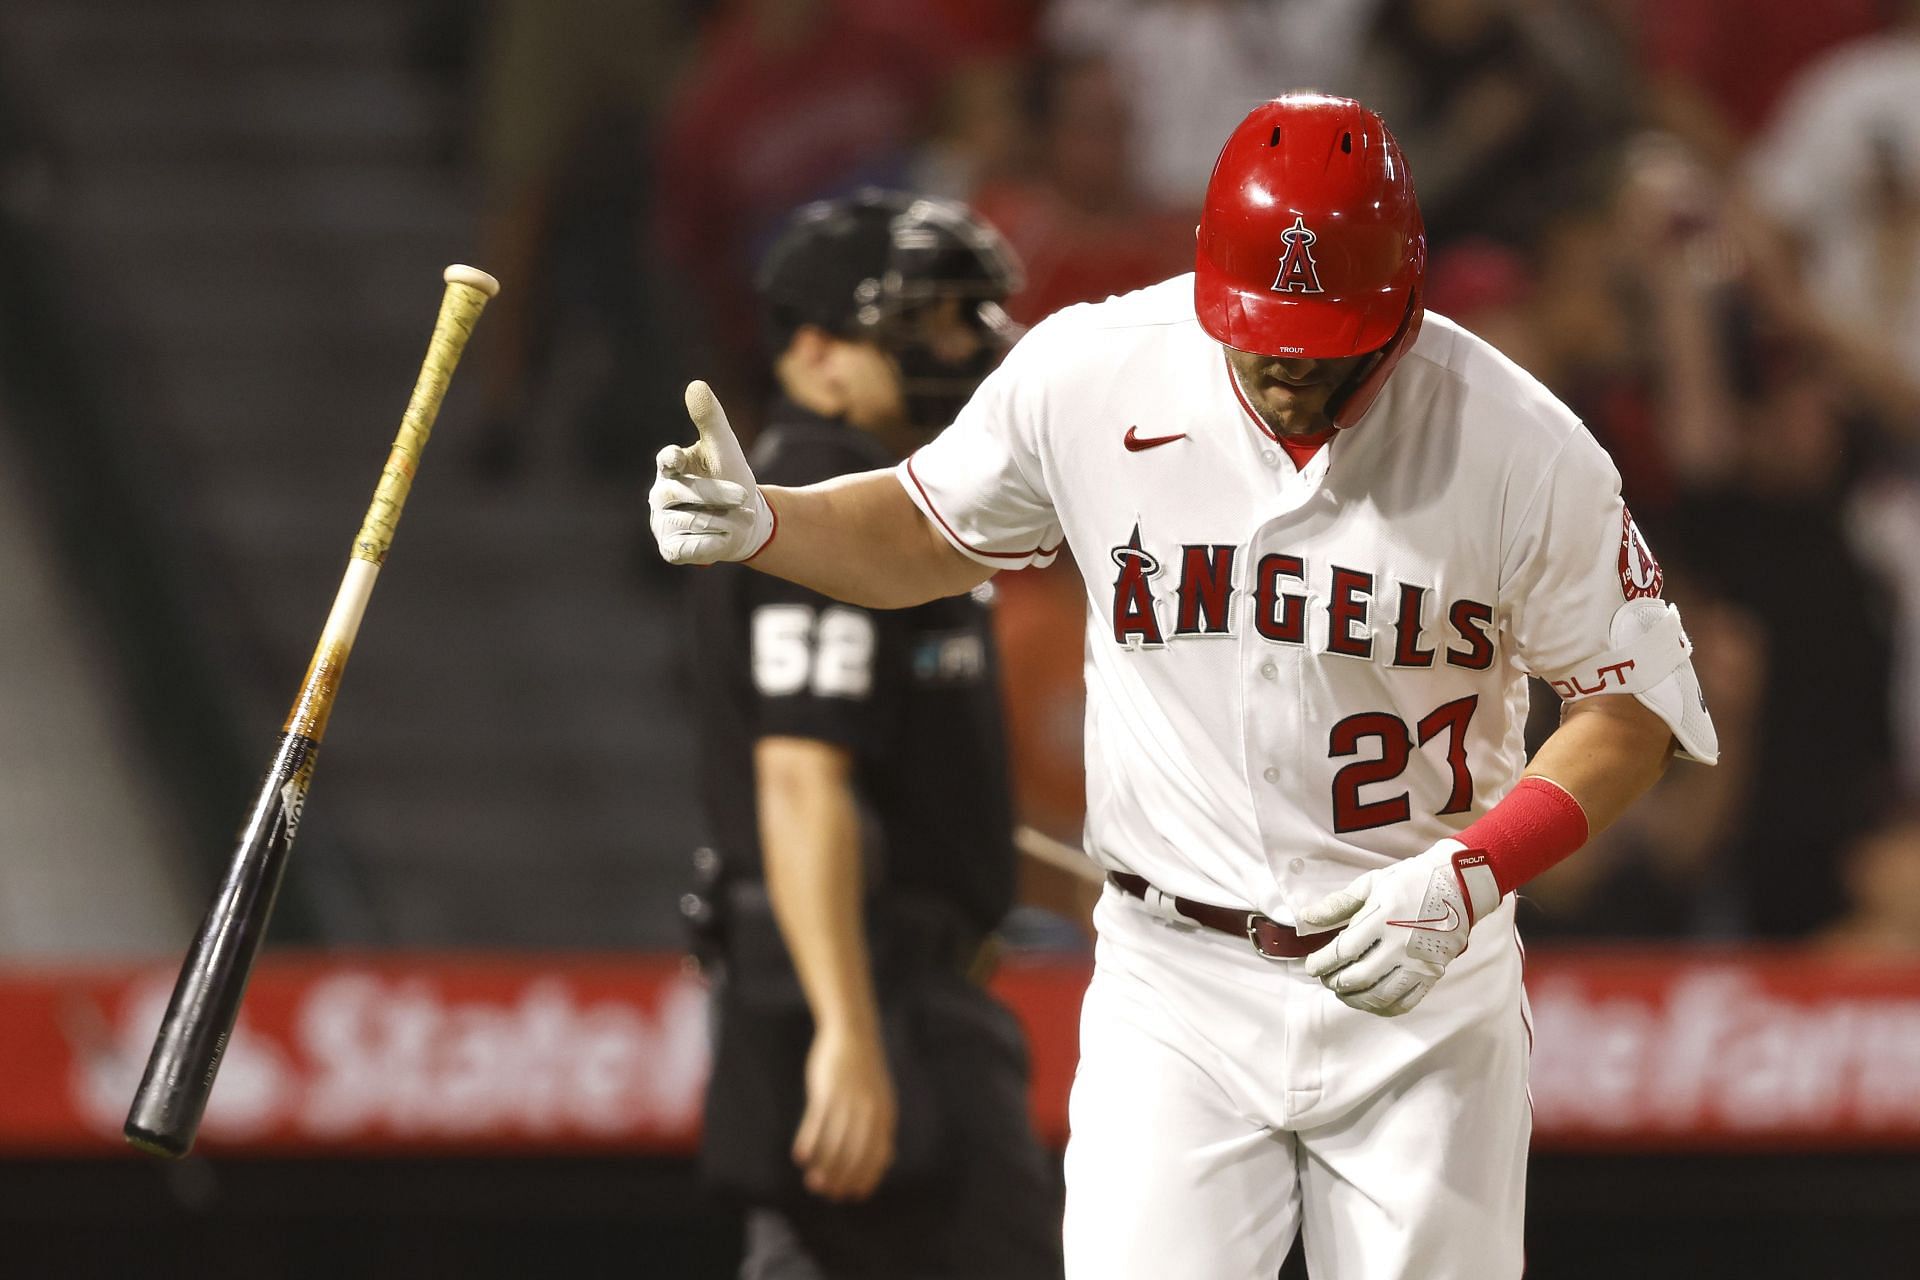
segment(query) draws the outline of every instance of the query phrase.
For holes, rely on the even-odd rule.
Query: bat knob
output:
[[[157,1133],[129,1120],[123,1129],[123,1136],[130,1145],[149,1154],[175,1159],[183,1157],[192,1146],[191,1135],[185,1138]]]
[[[450,284],[454,283],[463,284],[478,289],[490,298],[497,296],[500,290],[499,282],[490,274],[477,268],[460,264],[454,264],[444,268],[443,279]]]

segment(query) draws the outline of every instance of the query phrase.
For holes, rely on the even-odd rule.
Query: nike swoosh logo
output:
[[[1139,452],[1187,438],[1187,433],[1153,437],[1142,437],[1137,434],[1137,426],[1130,426],[1125,435],[1123,442],[1128,451]]]
[[[1452,932],[1460,927],[1459,913],[1453,903],[1447,902],[1446,913],[1443,917],[1413,920],[1388,920],[1387,925],[1437,932]]]

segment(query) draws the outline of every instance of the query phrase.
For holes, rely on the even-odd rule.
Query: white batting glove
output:
[[[694,380],[684,393],[687,409],[700,436],[692,447],[669,445],[656,455],[657,478],[649,492],[650,526],[665,560],[679,565],[746,560],[759,552],[772,537],[774,520],[724,412],[707,383]]]
[[[1482,852],[1468,850],[1458,841],[1446,838],[1416,857],[1362,875],[1301,913],[1301,924],[1315,929],[1346,925],[1340,936],[1305,959],[1306,969],[1353,1009],[1393,1017],[1413,1009],[1443,975],[1449,962],[1466,950],[1472,923],[1499,903],[1499,891]]]

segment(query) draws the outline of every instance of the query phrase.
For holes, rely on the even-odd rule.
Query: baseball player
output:
[[[743,1280],[929,1277],[1047,1280],[1060,1274],[1058,1191],[1029,1120],[1025,1043],[1016,1019],[978,983],[987,944],[1015,895],[1016,859],[988,589],[886,613],[847,605],[795,584],[725,565],[692,582],[705,796],[721,870],[709,892],[718,930],[717,1034],[700,1159],[708,1183],[748,1205]],[[1017,333],[998,306],[1018,283],[1018,268],[998,234],[956,203],[868,190],[799,210],[772,245],[756,280],[781,390],[753,456],[759,475],[797,485],[891,466],[953,418]]]
[[[708,404],[694,404],[700,452],[666,451],[652,495],[654,532],[668,561],[737,560],[869,607],[903,606],[970,589],[997,570],[1046,563],[1068,545],[1088,584],[1086,849],[1109,875],[1070,1108],[1065,1242],[1070,1277],[1271,1277],[1299,1233],[1312,1274],[1344,1280],[1496,1280],[1521,1274],[1529,1042],[1511,894],[1610,822],[1680,754],[1711,764],[1718,746],[1659,567],[1622,501],[1616,469],[1575,417],[1519,367],[1421,302],[1426,237],[1403,156],[1381,119],[1347,99],[1298,94],[1259,105],[1226,140],[1206,192],[1193,274],[1101,303],[1064,309],[1029,332],[942,435],[895,468],[801,489],[759,488]],[[1561,725],[1528,762],[1521,743],[1529,672],[1566,700]]]

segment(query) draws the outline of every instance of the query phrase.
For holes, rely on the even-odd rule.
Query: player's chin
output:
[[[1284,398],[1268,397],[1262,401],[1263,415],[1271,426],[1283,435],[1300,436],[1316,434],[1330,427],[1331,423],[1325,411],[1329,396],[1307,397],[1295,394]]]

